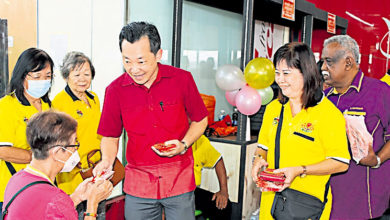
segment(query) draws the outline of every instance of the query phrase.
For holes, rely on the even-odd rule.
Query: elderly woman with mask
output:
[[[265,167],[276,169],[273,173],[283,173],[286,179],[280,191],[305,193],[306,196],[314,198],[326,208],[315,213],[315,218],[311,216],[303,216],[296,219],[320,219],[329,219],[331,204],[331,195],[327,191],[327,185],[331,174],[348,170],[350,156],[348,149],[344,116],[322,93],[321,76],[316,65],[313,53],[306,44],[294,42],[286,44],[278,49],[274,56],[274,64],[276,68],[275,81],[279,87],[279,98],[268,104],[264,116],[261,129],[259,134],[258,147],[255,153],[252,171],[252,176],[255,181],[260,170]],[[297,216],[303,215],[302,209],[278,209],[278,198],[273,205],[275,197],[275,192],[269,191],[263,191],[261,196],[260,219],[272,219],[271,210],[279,214],[290,214],[286,219],[293,219]],[[285,201],[290,201],[288,197]],[[304,199],[308,201],[313,199]]]
[[[31,151],[26,139],[26,125],[31,116],[39,112],[50,109],[50,102],[48,94],[52,84],[53,68],[54,64],[49,55],[43,50],[35,48],[29,48],[20,55],[12,73],[7,95],[0,99],[0,208],[2,205],[5,187],[13,174],[22,169],[31,161]]]
[[[77,129],[77,122],[67,114],[51,111],[47,111],[35,115],[28,123],[26,131],[27,139],[33,153],[33,157],[31,163],[23,170],[15,174],[10,180],[5,192],[3,212],[5,219],[78,219],[75,207],[82,201],[87,200],[87,211],[84,213],[85,219],[95,219],[98,203],[109,196],[113,188],[110,181],[101,179],[94,182],[88,179],[81,183],[70,196],[54,185],[54,180],[57,174],[64,171],[72,170],[79,161],[79,156],[77,150],[80,146],[77,140],[76,127]]]

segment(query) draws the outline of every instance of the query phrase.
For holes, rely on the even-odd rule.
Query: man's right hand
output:
[[[93,176],[95,176],[96,177],[101,175],[103,171],[110,171],[114,168],[113,167],[112,163],[108,162],[108,161],[103,159],[103,160],[98,163],[93,170]]]

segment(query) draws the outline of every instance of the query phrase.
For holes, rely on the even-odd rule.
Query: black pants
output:
[[[202,216],[211,220],[230,220],[231,218],[231,203],[229,200],[226,208],[221,210],[216,207],[216,201],[212,201],[213,193],[210,192],[199,188],[196,188],[195,193],[195,209],[197,210],[201,210],[202,212]]]

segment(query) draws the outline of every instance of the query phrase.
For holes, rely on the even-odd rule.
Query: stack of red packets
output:
[[[256,182],[256,185],[262,189],[260,190],[264,192],[268,191],[272,191],[277,192],[281,190],[284,184],[285,178],[286,178],[283,173],[273,173],[274,169],[269,169],[267,168],[258,175],[258,178]]]
[[[151,147],[159,151],[160,152],[167,152],[176,147],[176,145],[174,144],[165,145],[164,143],[159,143],[154,145]]]

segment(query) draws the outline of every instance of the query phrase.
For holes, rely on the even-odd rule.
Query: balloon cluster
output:
[[[274,95],[272,88],[269,86],[274,82],[275,74],[275,69],[273,63],[269,60],[265,58],[255,58],[248,63],[245,68],[244,73],[236,65],[225,65],[218,68],[216,74],[216,82],[219,88],[226,91],[225,96],[227,100],[231,105],[236,106],[241,113],[247,115],[252,115],[259,111],[260,107],[269,103],[272,99]]]

